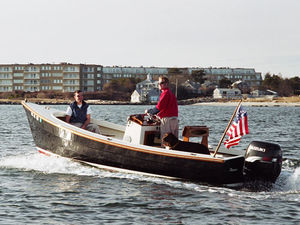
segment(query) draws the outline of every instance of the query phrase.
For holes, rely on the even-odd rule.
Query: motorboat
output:
[[[217,185],[242,183],[249,180],[261,180],[271,182],[275,182],[281,171],[282,153],[280,146],[276,144],[262,141],[252,141],[246,149],[221,149],[214,155],[214,148],[209,148],[211,154],[202,154],[190,149],[186,151],[166,148],[161,145],[160,130],[160,124],[145,114],[129,115],[127,124],[121,125],[106,121],[102,121],[92,118],[91,122],[99,126],[101,134],[94,133],[77,127],[65,122],[66,113],[48,106],[22,101],[23,107],[26,113],[34,141],[39,152],[49,156],[60,156],[103,169],[128,173],[137,173],[174,179],[180,179]],[[193,126],[184,126],[182,137],[184,142],[190,142],[191,137],[202,137],[201,144],[208,146],[209,129],[205,126]]]

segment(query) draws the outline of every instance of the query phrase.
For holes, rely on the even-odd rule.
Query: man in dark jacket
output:
[[[74,92],[74,97],[75,101],[69,106],[66,112],[66,122],[71,123],[72,125],[97,133],[101,134],[100,133],[99,127],[95,124],[90,123],[91,113],[90,107],[89,106],[83,99],[83,92],[80,90],[78,90]]]

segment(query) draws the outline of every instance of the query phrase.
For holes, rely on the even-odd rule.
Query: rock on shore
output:
[[[273,99],[264,99],[260,98],[256,99],[243,99],[243,105],[263,107],[264,106],[300,106],[300,96],[294,96],[292,97],[285,97]],[[178,100],[178,105],[218,105],[233,106],[237,105],[239,100],[218,100],[211,98],[192,98],[194,99]],[[73,101],[70,99],[47,99],[35,98],[31,98],[27,101],[39,104],[56,105],[62,104],[67,105]],[[131,103],[128,101],[122,101],[100,100],[86,100],[89,104],[94,105],[145,105],[150,103]],[[0,99],[0,104],[20,104],[25,99]],[[153,105],[156,103],[152,103]]]

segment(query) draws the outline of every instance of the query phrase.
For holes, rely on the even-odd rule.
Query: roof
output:
[[[143,84],[141,85],[148,84],[154,84],[158,82],[156,80],[155,82],[152,78],[151,74],[148,73],[147,76],[146,80],[143,81],[136,84],[138,85]]]
[[[214,90],[218,90],[217,89],[221,91],[240,91],[240,89],[236,88],[217,88]]]

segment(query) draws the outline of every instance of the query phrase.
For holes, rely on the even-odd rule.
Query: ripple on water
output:
[[[247,188],[239,189],[234,189],[203,184],[156,178],[134,174],[115,173],[98,169],[80,164],[64,158],[47,157],[36,152],[25,114],[21,106],[0,106],[0,116],[3,126],[0,131],[2,143],[0,147],[0,183],[1,203],[0,208],[1,224],[108,224],[229,224],[296,224],[300,221],[299,214],[300,166],[298,137],[300,136],[299,123],[300,108],[270,107],[246,107],[248,114],[250,134],[243,137],[238,147],[246,148],[250,141],[256,139],[279,143],[283,150],[283,170],[276,183],[270,187],[256,191]],[[186,125],[207,125],[210,129],[209,141],[213,145],[218,142],[235,107],[195,106],[179,106],[180,116],[180,130]],[[92,106],[93,115],[102,119],[125,124],[129,114],[143,113],[145,109],[154,106]],[[65,111],[66,106],[57,106]]]

